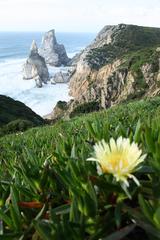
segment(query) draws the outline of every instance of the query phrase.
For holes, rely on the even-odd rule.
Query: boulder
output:
[[[39,54],[43,57],[45,58],[46,63],[52,66],[56,66],[67,65],[70,60],[67,55],[65,48],[63,44],[58,44],[56,38],[55,34],[55,30],[52,30],[46,33],[45,34],[42,40],[42,44],[40,49],[39,50]]]
[[[42,56],[39,55],[37,46],[35,41],[33,41],[31,47],[29,56],[25,63],[23,67],[23,79],[25,80],[29,80],[34,79],[37,87],[42,87],[42,83],[47,83],[47,82],[49,79],[49,74],[48,69],[46,65],[45,60]]]
[[[69,80],[70,75],[69,72],[60,72],[62,71],[58,72],[52,77],[50,81],[51,81],[52,84],[59,83],[67,83]]]

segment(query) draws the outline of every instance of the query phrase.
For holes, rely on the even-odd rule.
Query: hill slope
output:
[[[100,107],[105,108],[129,99],[140,98],[147,96],[155,96],[160,94],[160,66],[159,62],[160,56],[160,29],[158,28],[143,27],[131,25],[120,24],[116,26],[107,26],[102,29],[92,44],[87,47],[80,55],[76,64],[76,69],[70,80],[70,93],[74,98],[69,109],[72,109],[79,104],[86,102],[91,102],[95,101],[99,103]]]
[[[156,98],[146,101],[142,100],[116,106],[106,110],[80,117],[75,118],[69,121],[62,122],[57,122],[56,125],[31,129],[21,135],[10,135],[0,138],[0,159],[1,163],[0,174],[0,216],[3,223],[3,230],[1,234],[2,239],[12,240],[25,239],[37,239],[41,240],[48,239],[58,240],[60,239],[71,240],[113,239],[117,240],[121,238],[133,240],[140,239],[159,239],[160,229],[159,211],[160,205],[159,200],[160,192],[158,187],[160,180],[159,175],[160,124],[159,126],[160,112],[160,98]],[[128,189],[124,189],[122,184],[118,182],[110,174],[98,175],[95,162],[85,161],[93,152],[93,145],[104,138],[107,143],[111,137],[116,139],[121,136],[128,138],[137,142],[142,152],[147,154],[146,160],[142,165],[142,169],[137,169],[133,174],[140,181],[140,186],[137,186],[132,179],[128,179],[130,185]],[[139,118],[142,121],[136,124]],[[130,156],[134,159],[133,152]]]
[[[24,104],[18,101],[16,101],[9,97],[2,95],[0,95],[0,127],[5,133],[5,130],[10,132],[10,130],[14,130],[14,128],[18,130],[19,126],[21,129],[22,130],[29,127],[30,126],[37,126],[43,124],[44,124],[44,120],[38,115],[35,113],[28,107]]]

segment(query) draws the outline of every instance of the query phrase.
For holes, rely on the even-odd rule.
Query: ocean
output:
[[[69,91],[68,84],[59,84],[53,85],[49,83],[41,88],[36,88],[34,80],[23,80],[22,73],[22,68],[29,53],[31,44],[33,39],[36,41],[38,46],[40,46],[42,37],[44,33],[34,32],[0,32],[0,94],[6,95],[11,97],[24,103],[28,106],[39,115],[44,116],[52,111],[58,100],[68,101],[71,98],[68,94]],[[92,42],[96,34],[92,33],[56,33],[56,38],[59,43],[63,43],[66,49],[68,56],[72,57],[83,49]],[[60,68],[50,67],[49,66],[49,70],[52,74],[60,70]]]

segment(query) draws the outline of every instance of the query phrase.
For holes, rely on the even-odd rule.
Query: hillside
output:
[[[98,240],[96,239],[108,240],[112,239],[117,240],[121,239],[134,240],[142,238],[148,240],[153,239],[160,240],[159,199],[160,194],[158,188],[160,180],[159,177],[159,142],[160,130],[159,126],[160,112],[160,98],[154,98],[150,100],[133,101],[127,104],[125,103],[100,112],[89,114],[85,116],[77,117],[69,121],[59,121],[55,125],[31,129],[22,134],[14,135],[10,135],[0,138],[0,144],[1,148],[0,155],[1,166],[0,171],[0,217],[3,224],[1,227],[1,239],[14,240],[25,239],[52,240],[58,240],[62,239],[69,240]],[[104,138],[107,143],[111,137],[116,139],[121,136],[128,138],[132,141],[137,142],[141,150],[148,155],[141,167],[135,170],[134,174],[140,182],[140,186],[137,186],[132,179],[128,180],[130,185],[127,189],[110,174],[98,175],[96,164],[85,160],[93,154],[93,145]]]
[[[88,63],[91,67],[93,69],[99,69],[107,64],[112,62],[116,59],[123,57],[127,53],[144,49],[147,51],[147,48],[155,47],[160,45],[160,28],[143,27],[134,25],[130,25],[120,24],[118,25],[109,27],[107,26],[102,29],[95,40],[93,45],[91,45],[88,53],[86,57],[86,59]]]
[[[75,64],[75,71],[70,80],[70,94],[74,99],[69,106],[70,111],[71,111],[80,104],[91,102],[97,102],[100,108],[106,108],[130,99],[139,99],[146,97],[156,96],[160,94],[160,67],[159,63],[160,55],[160,29],[158,28],[143,27],[132,25],[121,24],[114,26],[107,26],[102,29],[95,39],[79,56]]]
[[[3,132],[10,132],[18,130],[25,130],[26,128],[41,125],[45,123],[45,122],[40,116],[35,113],[28,107],[24,104],[18,101],[16,101],[11,98],[6,96],[0,95],[0,134]]]

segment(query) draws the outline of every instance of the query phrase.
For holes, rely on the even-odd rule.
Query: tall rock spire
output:
[[[38,54],[38,48],[36,43],[35,40],[33,40],[30,48],[30,55],[34,54]]]
[[[34,79],[37,87],[42,87],[42,83],[47,83],[47,82],[49,79],[49,74],[47,66],[45,62],[45,59],[41,56],[40,56],[38,52],[38,48],[36,43],[33,39],[32,45],[31,43],[30,53],[28,58],[25,63],[23,67],[23,79],[27,80]]]
[[[48,32],[44,34],[46,35],[43,36],[41,48],[39,50],[39,54],[43,57],[44,57],[47,64],[54,66],[67,65],[70,59],[68,57],[65,48],[63,44],[58,44],[56,38],[55,34],[55,30],[51,30]]]

